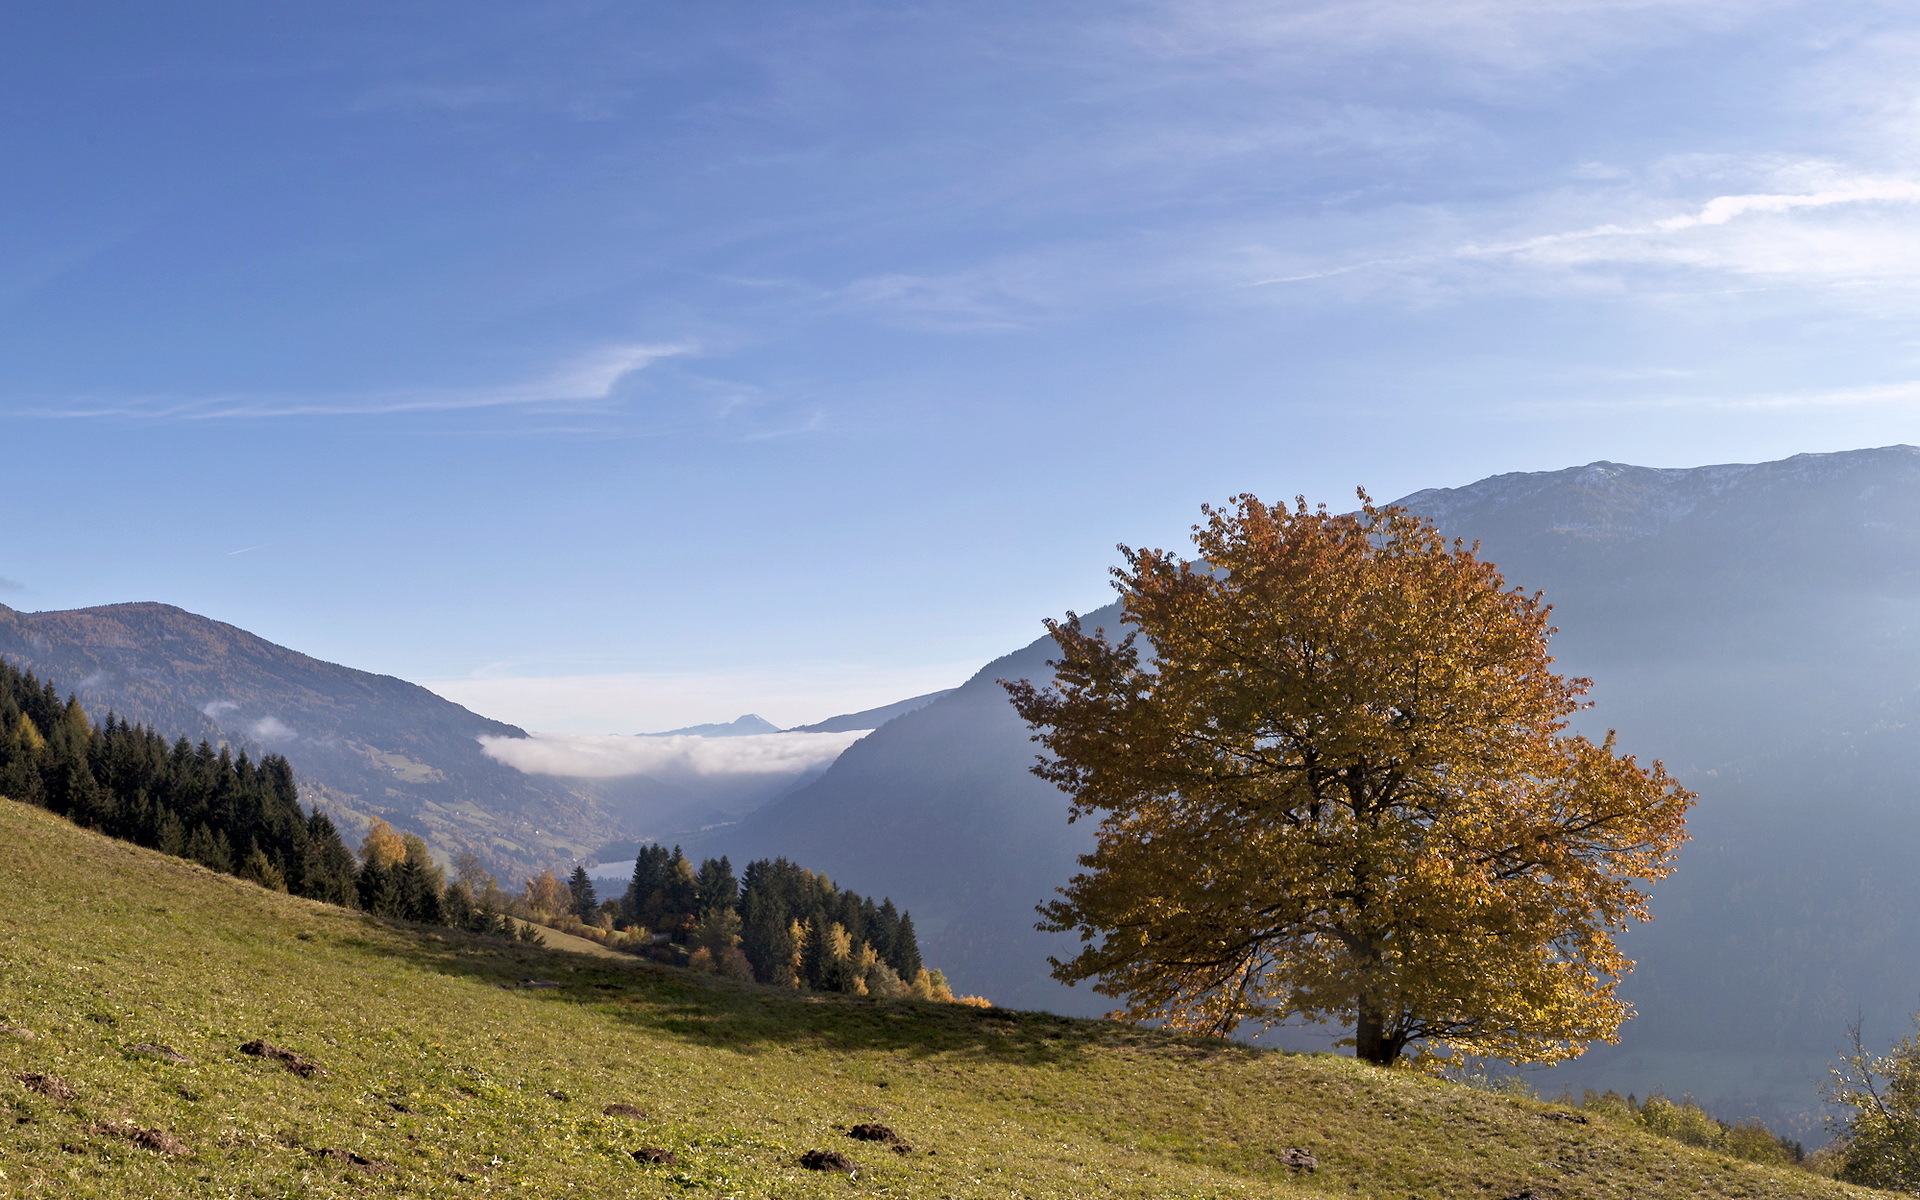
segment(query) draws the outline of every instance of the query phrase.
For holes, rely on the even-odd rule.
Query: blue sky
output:
[[[0,42],[0,601],[27,610],[156,598],[221,618],[321,657],[423,681],[485,712],[543,729],[612,733],[730,718],[750,708],[792,724],[946,685],[1038,633],[1041,617],[1102,604],[1114,543],[1177,544],[1202,503],[1245,490],[1344,503],[1362,483],[1378,497],[1605,458],[1672,467],[1913,441],[1920,402],[1920,22],[1909,5],[1688,0],[1335,0],[1325,3],[461,3],[15,7]]]

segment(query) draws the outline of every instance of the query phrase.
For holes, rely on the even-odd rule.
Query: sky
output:
[[[1104,604],[1115,545],[1180,546],[1201,505],[1245,492],[1332,504],[1600,460],[1681,467],[1920,441],[1920,15],[1911,4],[1770,0],[1104,0],[1100,3],[377,3],[13,5],[0,20],[0,599],[28,611],[150,599],[178,604],[327,660],[419,681],[477,710],[533,729],[596,736],[760,715],[789,726],[951,685],[1041,633],[1041,619]]]

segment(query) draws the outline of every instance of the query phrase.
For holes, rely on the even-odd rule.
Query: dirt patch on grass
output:
[[[879,1123],[862,1123],[854,1126],[847,1131],[849,1137],[859,1140],[887,1145],[896,1153],[909,1154],[912,1148],[905,1139],[889,1126]]]
[[[799,1157],[798,1164],[805,1169],[824,1172],[828,1171],[849,1174],[855,1173],[859,1168],[857,1163],[838,1151],[823,1149],[817,1149],[806,1152]]]
[[[194,1060],[163,1044],[147,1043],[140,1043],[126,1046],[123,1052],[130,1056],[151,1058],[177,1065],[191,1065]]]
[[[56,1076],[39,1072],[19,1073],[16,1078],[30,1090],[48,1098],[58,1101],[72,1100],[76,1094],[70,1086]]]
[[[295,1052],[261,1039],[256,1039],[239,1047],[242,1053],[280,1063],[288,1071],[304,1078],[329,1075],[328,1071],[319,1064]]]
[[[105,1121],[97,1127],[99,1132],[120,1138],[144,1149],[168,1155],[187,1155],[193,1153],[188,1145],[173,1135],[161,1129],[142,1127],[129,1122]]]
[[[605,1106],[602,1111],[605,1115],[637,1120],[644,1120],[648,1118],[645,1111],[633,1105],[624,1103],[615,1103]]]
[[[1291,1170],[1308,1173],[1316,1171],[1319,1165],[1317,1157],[1307,1151],[1297,1148],[1285,1148],[1278,1153],[1282,1164]]]
[[[677,1165],[679,1161],[676,1154],[664,1148],[652,1147],[644,1147],[632,1151],[632,1157],[638,1162],[650,1165]]]

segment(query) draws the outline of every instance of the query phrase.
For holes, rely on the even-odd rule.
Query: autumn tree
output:
[[[1494,566],[1402,509],[1375,507],[1362,493],[1362,511],[1345,515],[1239,497],[1194,528],[1195,558],[1121,547],[1127,566],[1113,570],[1127,631],[1115,639],[1070,617],[1047,624],[1060,652],[1053,685],[1006,684],[1046,751],[1035,771],[1070,794],[1073,819],[1100,816],[1096,847],[1044,915],[1041,929],[1078,932],[1083,949],[1053,973],[1126,1000],[1125,1017],[1223,1034],[1243,1021],[1348,1020],[1358,1057],[1389,1065],[1411,1046],[1550,1063],[1580,1054],[1592,1040],[1613,1040],[1629,1009],[1613,992],[1628,962],[1613,935],[1649,915],[1641,883],[1666,876],[1693,796],[1663,772],[1566,730],[1589,683],[1551,670],[1549,606],[1507,585]]]
[[[560,914],[567,911],[571,900],[571,893],[553,874],[551,869],[543,869],[540,875],[525,880],[524,904],[530,918],[537,921],[550,922]]]
[[[360,849],[360,857],[364,864],[378,863],[382,867],[396,867],[407,858],[407,847],[404,838],[381,818],[375,817],[371,822]]]

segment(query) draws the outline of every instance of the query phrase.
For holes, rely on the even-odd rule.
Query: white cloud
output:
[[[643,775],[668,778],[687,777],[797,775],[829,763],[870,730],[839,733],[784,733],[711,738],[681,735],[664,737],[572,734],[536,734],[528,738],[480,737],[486,754],[524,773],[597,778]]]
[[[611,400],[623,380],[661,360],[696,352],[691,344],[613,344],[576,357],[545,376],[517,383],[482,387],[396,389],[312,396],[289,396],[237,394],[187,399],[158,397],[90,405],[83,404],[44,409],[18,409],[14,415],[53,418],[132,417],[184,420],[260,419],[311,416],[364,416],[511,408],[565,409],[598,406]]]
[[[1703,226],[1722,225],[1738,217],[1751,213],[1784,213],[1799,209],[1881,201],[1908,202],[1920,200],[1920,183],[1904,180],[1858,182],[1836,189],[1805,194],[1756,194],[1721,196],[1711,200],[1695,215],[1674,217],[1658,222],[1654,228],[1662,232],[1670,232]]]
[[[1389,213],[1377,218],[1376,239],[1400,241],[1404,252],[1314,265],[1280,250],[1270,256],[1287,267],[1249,281],[1252,288],[1343,279],[1359,289],[1412,286],[1470,291],[1631,285],[1627,272],[1657,270],[1685,279],[1745,278],[1777,285],[1825,288],[1849,284],[1920,285],[1920,226],[1912,208],[1920,199],[1920,179],[1846,174],[1830,163],[1812,160],[1739,164],[1704,158],[1691,164],[1668,165],[1654,182],[1666,193],[1684,188],[1687,174],[1742,174],[1776,188],[1711,194],[1688,203],[1653,194],[1653,185],[1596,194],[1558,192],[1516,201],[1504,212],[1441,215],[1432,210],[1405,213],[1396,232]],[[1466,223],[1551,226],[1556,217],[1587,216],[1589,222],[1544,232],[1460,238],[1458,229]],[[1596,209],[1613,208],[1611,219],[1592,221]]]
[[[275,742],[293,739],[297,736],[294,730],[275,717],[267,716],[249,725],[248,732],[253,736],[263,742]]]

